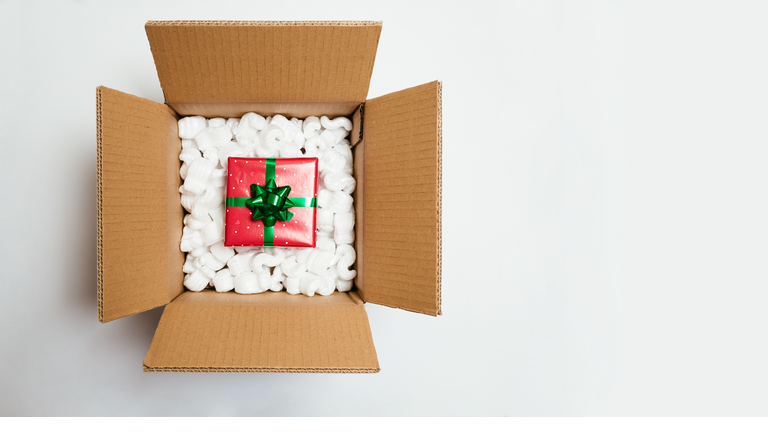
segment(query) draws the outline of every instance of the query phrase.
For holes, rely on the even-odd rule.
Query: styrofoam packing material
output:
[[[328,295],[335,290],[350,291],[356,272],[349,269],[357,258],[353,247],[355,219],[351,194],[355,189],[350,142],[346,139],[353,126],[348,118],[309,117],[305,119],[287,118],[281,115],[266,118],[255,113],[249,113],[240,118],[221,118],[185,117],[179,120],[179,135],[182,139],[180,177],[185,181],[179,189],[182,205],[187,211],[180,248],[188,254],[182,270],[186,273],[184,284],[190,290],[199,291],[211,285],[219,292],[233,291],[244,294],[286,290],[289,294]],[[317,230],[316,248],[271,248],[242,246],[228,247],[223,244],[226,212],[224,201],[229,157],[318,157],[318,187]]]
[[[179,120],[178,124],[179,126],[179,134],[180,138],[185,139],[192,139],[201,131],[207,127],[207,122],[205,118],[200,116],[195,116],[191,117],[185,117]]]

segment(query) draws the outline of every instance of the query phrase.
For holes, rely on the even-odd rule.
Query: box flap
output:
[[[97,212],[97,286],[99,321],[106,322],[167,304],[182,291],[184,254],[178,250],[184,218],[177,188],[181,185],[178,155],[182,146],[177,131],[177,120],[172,110],[162,104],[100,86],[97,90],[97,162],[98,199]]]
[[[313,372],[370,373],[380,371],[366,312],[362,301],[353,294],[336,292],[328,297],[318,296],[291,295],[285,292],[267,292],[255,295],[242,295],[234,293],[217,293],[211,289],[198,292],[186,291],[166,307],[144,362],[144,370],[150,372]]]
[[[363,132],[362,140],[355,148],[355,166],[359,189],[363,188],[362,203],[357,199],[357,219],[358,276],[356,284],[364,301],[431,315],[441,314],[441,108],[441,83],[436,81],[366,101],[364,106],[362,126]]]
[[[382,24],[370,21],[304,22],[173,21],[148,21],[145,27],[166,103],[181,115],[202,115],[210,117],[234,117],[250,111],[268,115],[278,112],[299,117],[311,115],[348,115],[366,99]]]

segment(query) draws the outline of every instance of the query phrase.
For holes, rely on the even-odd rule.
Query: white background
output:
[[[766,202],[768,115],[768,8],[763,2],[594,2],[447,2],[215,1],[5,1],[0,1],[0,156],[1,188],[0,415],[768,415],[768,313],[768,206]],[[155,310],[106,324],[98,324],[96,308],[96,191],[95,86],[102,85],[163,102],[143,23],[163,19],[306,20],[380,20],[384,23],[369,94],[373,97],[438,79],[443,80],[443,317],[434,318],[374,305],[366,305],[382,372],[374,375],[215,374],[144,374],[141,366],[162,310]]]

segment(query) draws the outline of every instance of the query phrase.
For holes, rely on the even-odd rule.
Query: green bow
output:
[[[252,198],[245,200],[245,206],[253,212],[252,219],[255,221],[262,220],[265,227],[273,227],[277,221],[289,222],[294,214],[287,209],[298,206],[288,196],[292,187],[288,186],[278,187],[274,179],[268,179],[263,187],[257,184],[251,184],[250,189]]]

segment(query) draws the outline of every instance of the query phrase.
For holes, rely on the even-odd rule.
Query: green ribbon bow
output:
[[[316,207],[316,198],[305,198],[297,197],[289,198],[291,186],[278,187],[275,180],[275,169],[276,161],[273,157],[266,159],[265,186],[251,183],[251,197],[226,197],[226,207],[248,207],[253,213],[252,217],[254,221],[262,220],[264,225],[264,246],[274,246],[274,226],[277,221],[289,222],[294,214],[287,210],[292,207]]]
[[[264,187],[257,184],[251,184],[250,188],[252,198],[245,201],[245,205],[253,212],[252,221],[263,220],[264,227],[273,227],[278,220],[285,222],[291,221],[293,214],[286,209],[296,206],[288,196],[291,190],[290,186],[277,187],[276,183],[274,179],[268,179]]]

